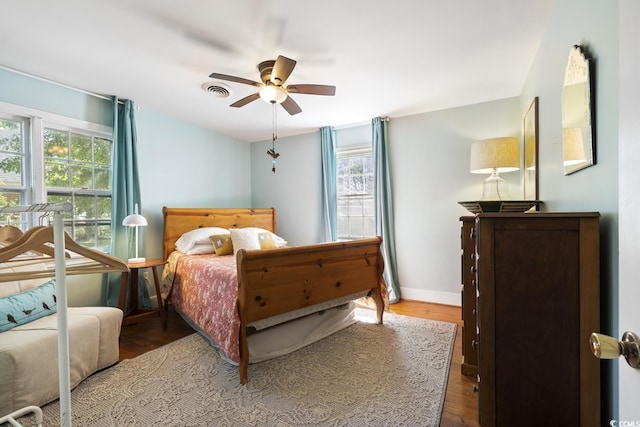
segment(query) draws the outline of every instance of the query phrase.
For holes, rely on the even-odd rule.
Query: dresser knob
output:
[[[477,340],[472,340],[472,348],[476,350],[477,350],[478,346],[478,344]]]
[[[478,393],[479,391],[479,386],[478,384],[474,384],[472,388],[472,389],[474,393]]]

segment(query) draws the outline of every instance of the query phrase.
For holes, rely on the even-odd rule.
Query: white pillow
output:
[[[234,255],[241,249],[249,250],[260,249],[260,244],[258,238],[258,233],[256,230],[248,228],[233,228],[228,231],[230,231],[233,247]]]
[[[268,230],[256,227],[247,227],[245,228],[233,228],[229,230],[231,234],[232,242],[234,251],[234,255],[238,250],[243,249],[248,250],[261,249],[259,237],[259,233],[270,233],[271,236],[277,247],[287,246],[287,241]]]
[[[184,253],[188,252],[197,244],[206,244],[210,245],[213,252],[213,247],[209,238],[211,235],[220,234],[228,234],[229,230],[219,227],[202,227],[185,233],[177,240],[175,245],[177,250]]]
[[[188,255],[207,254],[215,253],[215,249],[212,243],[208,243],[210,244],[195,244],[191,249],[184,253]]]

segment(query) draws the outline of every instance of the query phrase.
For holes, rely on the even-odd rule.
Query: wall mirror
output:
[[[525,115],[523,123],[523,148],[522,152],[523,164],[523,186],[524,200],[538,200],[538,115],[538,97],[535,97]]]
[[[592,87],[591,62],[582,47],[576,45],[571,49],[565,73],[561,103],[562,109],[562,131],[564,174],[568,175],[595,164],[595,144],[593,131],[594,117]]]

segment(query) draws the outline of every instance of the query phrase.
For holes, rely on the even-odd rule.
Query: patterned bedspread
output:
[[[239,340],[240,320],[237,309],[237,300],[238,290],[236,261],[235,256],[195,255],[187,256],[178,252],[174,252],[169,257],[168,264],[163,271],[163,288],[167,291],[172,286],[170,301],[175,308],[187,316],[206,334],[217,343],[220,348],[231,361],[239,363]]]

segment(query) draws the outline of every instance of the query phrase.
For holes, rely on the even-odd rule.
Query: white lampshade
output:
[[[489,139],[475,142],[471,145],[470,170],[472,173],[487,174],[493,173],[495,169],[498,172],[512,172],[520,169],[519,142],[517,138],[511,137]]]
[[[484,140],[473,143],[471,147],[470,170],[473,173],[484,174],[492,174],[483,182],[483,191],[482,200],[506,200],[510,199],[507,181],[498,174],[501,172],[512,172],[520,169],[520,165],[519,142],[517,138],[511,137],[503,137]]]
[[[285,89],[279,86],[271,85],[265,85],[260,89],[259,94],[261,98],[265,101],[269,103],[277,103],[279,104],[285,101],[288,95]]]
[[[148,226],[146,218],[138,213],[138,204],[135,204],[134,213],[129,215],[124,218],[122,225],[134,228],[135,238],[135,257],[127,259],[129,263],[136,263],[143,262],[147,259],[138,256],[138,228],[141,226]]]

